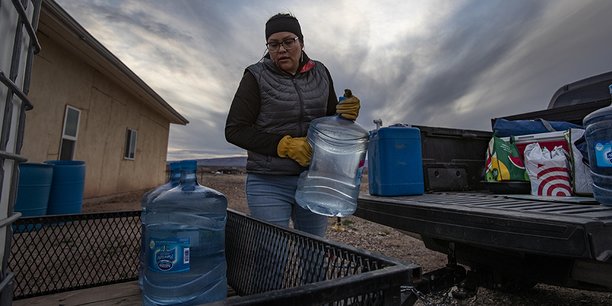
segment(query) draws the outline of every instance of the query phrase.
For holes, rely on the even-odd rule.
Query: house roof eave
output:
[[[145,103],[168,119],[170,123],[184,125],[190,122],[173,108],[140,78],[90,34],[73,18],[59,5],[53,0],[43,0],[39,25],[39,30],[53,32],[58,35],[54,39],[78,53],[81,58],[105,75],[117,81],[118,84],[138,97],[142,99]]]

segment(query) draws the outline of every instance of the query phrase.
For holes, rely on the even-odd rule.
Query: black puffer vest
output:
[[[246,68],[254,75],[259,85],[261,100],[261,107],[256,123],[257,127],[263,132],[281,135],[289,135],[293,137],[302,137],[306,136],[310,122],[314,119],[326,115],[327,105],[330,87],[330,80],[322,63],[311,60],[304,64],[299,73],[292,75],[282,71],[267,57],[261,61]],[[248,173],[255,173],[285,175],[297,175],[306,169],[291,159],[274,156],[264,155],[248,151],[247,168]]]

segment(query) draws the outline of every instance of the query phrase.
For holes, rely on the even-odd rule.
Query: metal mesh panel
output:
[[[140,244],[140,211],[126,212],[21,218],[12,225],[14,230],[9,267],[16,274],[15,279],[14,298],[22,298],[137,279]]]
[[[321,238],[262,222],[240,214],[231,214],[226,227],[226,253],[228,264],[228,283],[240,297],[229,298],[230,304],[290,305],[398,305],[400,296],[400,286],[411,282],[411,276],[420,274],[420,268],[414,266],[408,267],[370,253],[347,246],[343,246]]]
[[[412,277],[420,276],[420,268],[415,265],[408,266],[347,246],[342,246],[324,239],[256,220],[243,214],[229,210],[226,231],[226,252],[228,271],[227,276],[229,285],[237,295],[228,298],[227,305],[399,305],[401,296],[400,286],[411,283]],[[141,230],[140,211],[22,218],[15,222],[10,268],[16,272],[14,295],[16,299],[108,284],[136,279],[138,275],[139,254]]]

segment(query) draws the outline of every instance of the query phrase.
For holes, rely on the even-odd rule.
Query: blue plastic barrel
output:
[[[48,164],[40,163],[23,163],[19,165],[19,172],[18,191],[14,211],[22,212],[22,216],[44,216],[47,212],[47,205],[49,198],[53,175],[53,166]]]
[[[44,162],[53,166],[53,177],[49,199],[47,213],[48,215],[71,214],[76,214],[81,213],[82,209],[85,175],[85,162],[73,160],[50,160]]]

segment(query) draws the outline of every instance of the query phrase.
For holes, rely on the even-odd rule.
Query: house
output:
[[[41,8],[37,34],[42,50],[35,56],[32,67],[29,98],[35,108],[26,112],[24,141],[21,153],[30,162],[42,162],[48,160],[83,160],[86,167],[84,198],[93,198],[149,188],[162,184],[166,177],[166,159],[170,124],[185,125],[189,122],[90,34],[53,0],[43,0]]]

